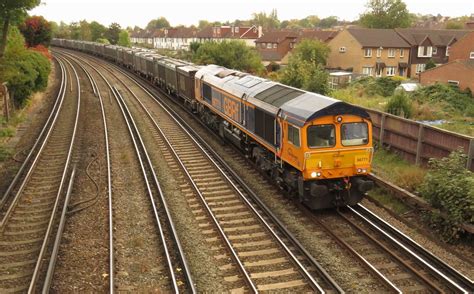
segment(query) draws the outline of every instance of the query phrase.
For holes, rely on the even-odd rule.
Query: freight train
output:
[[[305,91],[245,73],[215,65],[199,66],[183,61],[159,55],[149,50],[127,48],[90,42],[59,39],[54,39],[51,43],[55,46],[78,50],[107,59],[140,75],[181,101],[220,136],[238,147],[283,189],[309,207],[314,210],[357,204],[373,186],[373,182],[368,179],[373,155],[372,126],[368,113],[359,107],[325,96]]]

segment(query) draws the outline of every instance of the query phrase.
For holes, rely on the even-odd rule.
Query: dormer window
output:
[[[432,57],[432,47],[430,46],[419,46],[418,49],[418,57]]]

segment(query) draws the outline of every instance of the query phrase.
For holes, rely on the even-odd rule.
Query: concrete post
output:
[[[416,159],[415,163],[416,165],[420,165],[421,163],[421,156],[423,140],[424,129],[424,125],[423,124],[419,124],[419,129],[417,145],[416,154]]]
[[[386,116],[385,113],[383,113],[381,119],[380,129],[379,140],[380,147],[383,147],[384,129],[385,125],[385,120]]]

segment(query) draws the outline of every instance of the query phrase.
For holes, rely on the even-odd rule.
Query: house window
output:
[[[474,59],[474,52],[470,52],[470,57],[468,58],[473,59]]]
[[[239,31],[239,27],[235,27],[234,29],[235,33],[238,33]]]
[[[385,69],[387,69],[386,74],[386,76],[393,76],[395,75],[396,67],[390,66],[389,66]]]
[[[381,57],[382,53],[383,48],[382,50],[382,48],[378,48],[376,54],[377,57]]]
[[[272,43],[267,43],[267,49],[271,49],[272,47]]]
[[[295,46],[294,45],[293,43],[289,43],[291,44],[289,45],[291,49]]]
[[[341,53],[345,53],[346,51],[346,47],[339,47],[339,52]]]
[[[425,69],[425,64],[417,64],[416,67],[416,73],[419,73],[424,71]]]
[[[388,51],[388,57],[393,58],[395,57],[395,50],[394,48],[390,48]]]
[[[432,54],[435,55],[437,54],[437,47],[432,47]]]
[[[266,47],[266,43],[261,43],[261,48],[265,48]]]
[[[447,46],[446,49],[446,56],[449,56],[449,52],[450,46]]]
[[[365,48],[364,51],[364,56],[367,57],[371,57],[372,55],[372,49],[370,48]]]
[[[299,128],[297,128],[293,126],[288,124],[288,142],[291,142],[294,146],[299,147],[300,147],[300,143]]]
[[[277,47],[277,43],[273,43],[273,48],[276,49]]]
[[[459,81],[452,80],[448,80],[448,84],[458,86],[459,85]]]
[[[400,56],[401,58],[404,57],[404,49],[400,49]]]
[[[418,57],[431,57],[432,55],[432,47],[430,46],[419,46],[418,49]]]
[[[372,76],[373,74],[373,67],[363,67],[363,74],[368,76]]]

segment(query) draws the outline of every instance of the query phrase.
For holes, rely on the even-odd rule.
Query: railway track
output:
[[[390,289],[396,292],[418,292],[451,292],[468,293],[473,292],[472,281],[462,275],[424,249],[420,245],[412,244],[414,242],[393,228],[390,229],[388,224],[382,225],[383,221],[373,214],[366,214],[362,208],[356,207],[359,214],[365,213],[363,218],[350,210],[341,212],[345,216],[337,215],[322,216],[336,219],[330,223],[339,223],[347,228],[341,230],[352,230],[352,237],[362,243],[361,247],[350,246],[352,243],[340,238],[335,233],[342,228],[327,228],[340,245],[348,249],[363,264]],[[168,157],[172,166],[178,167],[185,164],[186,160],[176,162],[176,157],[173,152],[169,152]],[[186,152],[185,148],[186,143],[179,142],[183,136],[176,136],[177,144],[184,144],[185,146],[176,149],[180,152]],[[205,174],[198,165],[193,168],[197,176]],[[185,191],[192,193],[193,188],[189,191],[189,183],[182,182]],[[419,258],[412,256],[404,247],[410,248]],[[166,147],[170,142],[163,140],[160,146]],[[191,200],[191,205],[201,206],[195,200]],[[374,251],[364,250],[364,243],[367,248],[371,247]],[[374,223],[379,223],[379,230],[373,227]],[[228,206],[233,206],[235,202],[223,203]],[[195,154],[191,153],[188,158],[194,158]],[[371,224],[363,219],[372,219]],[[376,254],[380,256],[381,260],[377,260]],[[163,101],[154,95],[154,99]],[[212,150],[206,151],[213,154]],[[189,128],[187,132],[193,132]],[[190,199],[196,199],[193,195]],[[317,221],[318,224],[325,221]],[[202,226],[208,227],[207,223]],[[153,96],[149,92],[147,95]]]
[[[123,84],[134,98],[127,102],[134,113],[142,112],[137,117],[147,117],[145,128],[151,130],[169,166],[177,170],[176,176],[181,177],[179,188],[187,197],[189,205],[195,208],[195,216],[210,245],[216,250],[216,255],[219,262],[232,260],[232,263],[224,262],[221,269],[226,272],[226,281],[231,288],[251,291],[268,290],[336,292],[342,291],[335,283],[295,240],[288,232],[281,232],[281,224],[275,224],[274,216],[265,213],[264,209],[258,208],[260,204],[249,198],[249,188],[240,185],[235,173],[228,173],[184,127],[164,108],[158,113],[151,114],[143,103],[133,91],[140,89],[150,96],[147,91],[136,84],[137,88],[132,90]]]
[[[139,131],[131,114],[123,100],[121,93],[111,83],[107,77],[95,68],[92,67],[100,78],[103,80],[111,92],[114,99],[126,124],[126,127],[139,163],[141,174],[146,187],[146,195],[151,206],[154,223],[158,231],[157,235],[160,240],[161,250],[163,250],[163,258],[167,268],[167,278],[170,286],[169,290],[175,292],[183,292],[185,291],[196,292],[192,278],[188,268],[186,259],[182,250],[179,239],[175,230],[173,221],[170,216],[164,196],[152,165],[149,158],[147,149],[143,142]],[[114,221],[121,208],[114,204],[111,192],[109,192],[109,244],[110,250],[109,265],[109,289],[111,293],[124,290],[133,290],[126,278],[120,276],[123,270],[118,269],[115,260],[118,259],[117,263],[120,263],[120,256],[124,254],[121,249],[122,244],[127,241],[122,239],[114,233],[124,223],[120,220]],[[68,55],[68,57],[78,63],[86,64],[90,67],[89,63],[83,61]],[[109,191],[113,190],[112,183],[109,176]],[[100,91],[94,80],[96,91],[101,98]],[[135,211],[132,213],[142,214],[142,211]],[[104,112],[104,124],[106,120],[106,112]],[[108,112],[110,117],[112,112],[110,109]],[[118,151],[111,148],[111,152]],[[91,74],[92,81],[94,79]]]
[[[64,189],[70,173],[70,165],[76,134],[80,109],[80,86],[78,77],[74,67],[58,58],[62,74],[61,85],[57,100],[52,113],[31,152],[8,191],[9,199],[4,201],[1,217],[0,228],[0,292],[4,293],[15,292],[35,292],[43,263],[48,257],[49,238],[53,231],[57,220],[57,211],[64,199]],[[67,85],[76,90],[76,95],[67,94]],[[68,77],[75,76],[75,82]]]

